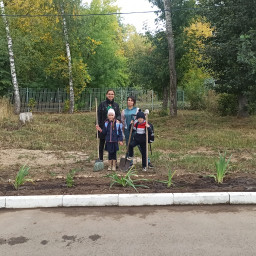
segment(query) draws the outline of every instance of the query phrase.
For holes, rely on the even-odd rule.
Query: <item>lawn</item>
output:
[[[176,171],[175,176],[193,175],[204,176],[215,174],[215,162],[219,157],[219,153],[227,152],[227,157],[231,156],[229,176],[237,174],[256,175],[256,117],[254,116],[244,119],[239,119],[235,117],[220,117],[201,111],[178,111],[178,117],[174,118],[167,116],[161,117],[158,112],[151,112],[148,120],[154,124],[155,134],[155,141],[152,145],[152,155],[148,153],[155,168],[144,175],[168,175],[169,170]],[[30,166],[30,177],[34,180],[56,179],[65,177],[72,170],[76,170],[76,177],[86,177],[93,176],[100,178],[106,175],[106,170],[97,173],[93,172],[94,161],[97,157],[94,112],[64,114],[35,114],[32,122],[22,126],[18,121],[18,117],[13,115],[7,119],[3,119],[0,124],[0,181],[14,180],[16,173],[23,164]],[[134,167],[138,174],[142,174],[139,160],[140,152],[136,150],[137,161]],[[120,158],[125,152],[124,145],[118,154]]]

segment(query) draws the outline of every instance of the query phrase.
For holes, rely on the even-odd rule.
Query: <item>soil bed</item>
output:
[[[167,178],[159,175],[150,175],[146,174],[138,178],[147,178],[151,181],[143,181],[143,183],[136,183],[148,186],[150,188],[137,188],[138,193],[175,193],[198,192],[233,192],[237,191],[242,192],[249,192],[256,191],[256,174],[244,174],[234,173],[225,178],[223,184],[218,184],[210,177],[201,176],[194,174],[180,175],[173,178],[174,184],[169,188],[164,184],[155,181],[158,180],[163,180]],[[3,182],[0,183],[0,196],[35,195],[63,195],[68,194],[72,195],[79,194],[110,194],[137,193],[132,187],[122,187],[118,185],[114,185],[110,189],[110,179],[105,177],[76,177],[74,186],[70,188],[67,187],[64,178],[43,180],[37,181],[33,183],[27,183],[20,187],[19,190],[15,190],[11,183]]]

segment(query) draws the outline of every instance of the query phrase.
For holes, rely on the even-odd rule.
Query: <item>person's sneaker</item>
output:
[[[148,168],[153,168],[155,167],[151,164],[153,163],[148,163]]]
[[[142,171],[145,172],[147,171],[146,167],[143,167]]]

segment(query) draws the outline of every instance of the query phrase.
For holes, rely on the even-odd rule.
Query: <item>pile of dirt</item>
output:
[[[74,186],[70,188],[67,187],[65,178],[43,180],[37,181],[33,183],[29,182],[21,186],[19,190],[15,190],[12,184],[5,182],[0,182],[0,196],[27,195],[63,195],[68,194],[72,195],[79,194],[107,194],[111,193],[115,194],[132,193],[170,193],[203,192],[247,192],[256,192],[256,175],[237,174],[231,176],[227,176],[222,184],[218,184],[210,177],[199,176],[195,174],[182,175],[174,177],[172,186],[169,188],[164,184],[157,181],[162,180],[167,177],[155,175],[145,174],[143,175],[139,175],[138,179],[143,178],[149,179],[146,181],[134,183],[140,185],[145,185],[149,188],[139,187],[138,186],[137,191],[130,187],[122,187],[119,185],[114,185],[110,189],[110,178],[104,177],[84,177],[80,176],[74,178]]]

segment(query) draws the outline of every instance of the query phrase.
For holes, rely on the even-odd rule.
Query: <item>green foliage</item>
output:
[[[158,180],[156,181],[164,184],[167,184],[167,188],[170,188],[173,183],[173,176],[175,175],[176,171],[172,172],[170,169],[168,172],[168,179],[166,180]]]
[[[15,189],[18,190],[20,186],[24,184],[24,183],[28,181],[32,181],[33,180],[29,179],[24,178],[30,173],[28,172],[29,170],[31,168],[25,165],[23,165],[19,170],[15,178],[15,180],[13,184]]]
[[[72,170],[67,174],[66,179],[66,184],[68,188],[73,187],[75,182],[74,181],[74,177],[77,171],[77,170],[74,169]]]
[[[214,178],[217,183],[223,183],[223,180],[227,172],[229,163],[232,155],[226,161],[226,151],[222,156],[219,152],[219,160],[215,162],[216,170],[216,174],[214,175],[209,175]]]
[[[81,5],[81,0],[63,1],[32,0],[30,1],[18,0],[6,5],[6,14],[14,14],[23,15],[28,13],[36,16],[28,18],[18,18],[12,19],[8,18],[13,42],[13,48],[15,56],[15,62],[18,80],[20,87],[51,88],[51,89],[66,88],[69,86],[68,74],[68,64],[64,40],[62,20],[60,16],[60,3],[62,2],[65,13],[72,14],[77,14],[106,13],[117,12],[118,8],[112,1],[103,1],[93,0],[90,6],[86,5]],[[95,16],[81,17],[67,15],[66,18],[72,61],[72,71],[74,86],[75,100],[90,82],[92,87],[114,87],[123,86],[127,83],[126,64],[126,59],[123,53],[123,35],[118,15]],[[2,19],[0,20],[0,95],[6,93],[11,84],[6,36]],[[46,17],[35,17],[43,13],[50,16]]]
[[[166,33],[160,30],[153,33],[154,32],[147,31],[144,41],[147,40],[147,48],[141,50],[141,46],[136,48],[133,56],[129,56],[129,68],[132,75],[133,83],[137,85],[141,85],[146,88],[153,89],[162,97],[166,94],[170,82],[168,62],[169,58],[168,49],[168,45]],[[194,13],[190,11],[184,11],[180,12],[173,12],[172,15],[173,30],[175,43],[175,57],[178,81],[178,85],[185,73],[189,70],[190,66],[191,58],[184,57],[194,46],[191,42],[193,41],[188,39],[188,35],[185,30],[193,21]],[[175,8],[187,9],[195,7],[195,1],[193,0],[186,1],[180,0],[172,1],[172,7]],[[160,0],[150,0],[151,3],[159,7],[161,11],[159,18],[161,20],[165,20],[163,2]]]
[[[213,29],[213,36],[205,41],[206,45],[204,53],[205,59],[204,65],[208,70],[213,72],[214,76],[217,81],[215,89],[219,92],[223,92],[233,94],[240,96],[246,95],[247,96],[256,91],[255,83],[256,79],[255,66],[255,56],[256,52],[255,43],[255,32],[251,28],[255,28],[256,18],[255,14],[256,10],[256,4],[255,0],[249,0],[245,1],[239,0],[225,0],[221,1],[217,0],[200,0],[199,3],[201,15],[205,17],[210,22]]]
[[[132,178],[133,176],[137,176],[136,172],[134,170],[130,169],[125,175],[119,175],[115,172],[112,173],[105,176],[111,179],[110,188],[115,184],[118,184],[124,187],[131,187],[135,189],[138,192],[136,188],[137,187],[141,187],[148,188],[147,186],[143,185],[139,185],[134,183],[134,182],[143,181],[149,181],[146,179],[137,179],[133,180]]]
[[[218,103],[218,112],[219,112],[221,116],[229,116],[227,115],[233,116],[237,115],[238,109],[238,105],[237,96],[236,96],[233,94],[221,93],[223,94],[219,94]]]
[[[31,98],[30,97],[28,104],[29,109],[32,113],[33,111],[33,110],[35,107],[36,103],[35,99]]]

